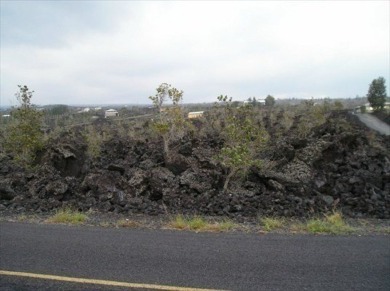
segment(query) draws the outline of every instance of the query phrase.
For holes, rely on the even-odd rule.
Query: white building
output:
[[[119,116],[119,114],[117,110],[113,109],[109,109],[105,111],[105,118],[110,117],[114,117]]]
[[[200,111],[196,112],[189,112],[188,114],[188,118],[190,119],[199,118],[203,116],[204,111]]]

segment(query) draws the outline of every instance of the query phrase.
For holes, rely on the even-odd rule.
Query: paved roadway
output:
[[[366,113],[362,114],[357,114],[357,115],[361,122],[362,122],[367,126],[376,131],[377,131],[382,134],[386,135],[390,135],[390,126],[373,115],[371,114]]]
[[[228,233],[222,234],[182,232],[178,231],[104,228],[81,226],[46,225],[0,222],[0,290],[177,290],[190,290],[183,287],[207,289],[244,290],[390,290],[390,236],[380,235],[355,236],[295,235]],[[89,281],[95,285],[77,282],[86,279],[104,280],[106,281]],[[128,288],[112,286],[117,282],[126,282]],[[37,278],[26,277],[19,272],[25,272]],[[71,282],[64,282],[64,277],[70,277]],[[44,275],[62,276],[44,278]],[[166,285],[177,287],[169,289]]]

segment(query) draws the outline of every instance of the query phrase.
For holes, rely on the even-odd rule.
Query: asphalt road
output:
[[[293,235],[230,233],[225,234],[199,233],[161,230],[122,229],[79,226],[46,225],[0,222],[0,290],[156,290],[159,285],[230,290],[390,290],[390,236],[380,235],[357,236]],[[26,272],[39,275],[41,274],[142,284],[154,284],[151,286],[143,285],[139,288],[127,288],[58,281],[40,278],[4,275],[4,271]]]
[[[375,115],[365,113],[363,114],[357,114],[357,115],[361,122],[362,122],[368,127],[382,134],[386,135],[390,135],[390,126],[384,122],[374,116]]]

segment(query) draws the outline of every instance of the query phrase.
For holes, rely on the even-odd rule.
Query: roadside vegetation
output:
[[[4,135],[4,148],[6,152],[12,154],[16,163],[21,166],[26,167],[31,167],[36,157],[36,153],[44,147],[45,142],[44,135],[41,129],[43,113],[37,110],[35,106],[32,103],[32,98],[34,91],[30,91],[28,87],[19,85],[19,91],[15,94],[20,106],[13,111],[13,119],[6,125]]]
[[[304,231],[309,233],[318,234],[350,234],[356,232],[357,230],[346,222],[340,212],[336,212],[326,215],[322,218],[314,218],[310,219],[304,223],[297,223],[292,225],[292,229],[298,231]]]
[[[0,156],[1,166],[0,201],[6,201],[4,208],[16,209],[20,206],[46,213],[60,209],[46,221],[53,223],[87,224],[89,209],[110,213],[146,213],[152,215],[171,213],[184,213],[171,218],[165,227],[182,230],[220,232],[245,229],[244,225],[228,219],[210,219],[202,214],[232,217],[255,217],[259,212],[268,215],[257,219],[255,228],[262,232],[293,232],[339,234],[357,233],[359,228],[349,225],[339,211],[322,217],[337,205],[347,217],[355,217],[359,214],[380,218],[388,216],[384,197],[386,181],[380,177],[373,177],[370,187],[361,183],[369,173],[359,169],[368,168],[367,172],[383,172],[382,160],[386,160],[388,156],[385,139],[370,131],[364,131],[354,123],[355,116],[346,112],[370,101],[377,112],[385,112],[386,89],[384,78],[373,80],[366,97],[336,100],[327,98],[304,100],[276,100],[271,94],[264,98],[249,97],[246,102],[234,100],[226,95],[220,95],[214,104],[184,104],[184,92],[166,83],[161,84],[147,106],[117,108],[120,116],[105,118],[103,109],[82,110],[65,105],[55,105],[40,109],[32,103],[33,92],[26,86],[19,86],[16,96],[20,105],[10,110],[10,116],[0,118]],[[101,223],[105,226],[128,227],[143,227],[142,223],[125,218],[112,223]],[[199,117],[191,120],[187,114],[192,111],[203,111]],[[309,213],[313,215],[312,219],[295,221],[287,217],[308,217]],[[70,205],[84,212],[73,211],[63,205]],[[185,213],[201,213],[199,216],[186,216]],[[346,168],[349,176],[339,178]],[[333,189],[336,183],[341,191],[334,193]],[[363,202],[369,196],[372,203]]]
[[[346,222],[340,212],[335,212],[320,218],[311,218],[307,220],[303,220],[299,221],[292,219],[288,219],[281,217],[268,217],[260,218],[261,229],[267,232],[279,231],[288,232],[306,233],[319,234],[350,234],[358,231],[358,229],[351,226]]]
[[[371,219],[344,219],[340,212],[336,212],[320,217],[316,217],[304,219],[277,217],[263,217],[243,222],[239,222],[234,219],[224,218],[209,217],[197,215],[193,216],[180,214],[157,219],[152,217],[141,217],[123,216],[120,218],[110,218],[110,216],[100,217],[98,213],[89,212],[83,213],[66,208],[57,211],[55,214],[48,217],[35,214],[22,214],[10,217],[4,216],[0,216],[0,221],[5,221],[31,223],[53,223],[75,225],[84,225],[97,226],[106,228],[143,229],[171,229],[183,231],[218,233],[231,232],[240,232],[258,234],[270,234],[274,233],[283,234],[302,234],[325,235],[360,235],[375,234],[390,235],[390,223]]]
[[[47,219],[47,222],[52,223],[75,224],[83,224],[88,221],[88,217],[86,214],[76,211],[75,211],[70,208],[64,208],[66,209],[61,209],[56,212],[53,216]]]
[[[238,224],[234,223],[232,220],[226,219],[219,221],[207,221],[204,217],[198,216],[190,216],[176,215],[175,217],[171,218],[169,222],[167,223],[166,227],[179,230],[187,230],[199,232],[225,232],[234,230],[239,228]]]
[[[271,231],[284,228],[285,226],[286,228],[286,221],[284,218],[270,217],[263,217],[265,218],[260,218],[260,223],[262,227],[265,231]]]

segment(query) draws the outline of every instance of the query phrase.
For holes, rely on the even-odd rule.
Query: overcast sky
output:
[[[389,89],[390,71],[390,1],[215,1],[177,1],[173,2],[159,1],[1,1],[1,76],[0,105],[16,105],[15,93],[18,84],[26,85],[34,91],[33,104],[77,104],[150,103],[148,96],[155,94],[155,88],[164,81],[184,91],[184,102],[214,102],[219,94],[232,96],[236,100],[242,100],[252,97],[263,98],[269,94],[277,98],[352,97],[365,95],[372,80],[380,76],[385,77]]]

